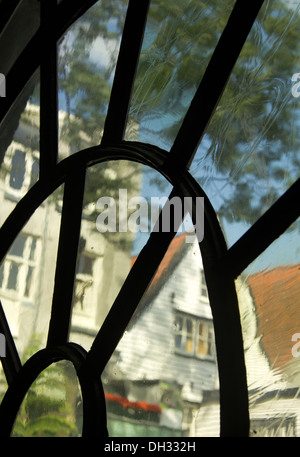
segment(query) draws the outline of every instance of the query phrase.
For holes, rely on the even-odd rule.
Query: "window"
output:
[[[188,317],[184,316],[177,316],[175,322],[175,329],[176,334],[175,339],[175,345],[176,349],[180,352],[189,354],[194,355],[194,323],[192,319]]]
[[[32,299],[34,288],[34,272],[37,262],[37,239],[31,236],[27,236],[21,233],[16,239],[0,268],[0,288],[4,293],[17,294],[17,296],[21,298]]]
[[[194,317],[178,314],[175,319],[175,344],[176,352],[185,355],[189,355],[201,358],[210,359],[214,359],[214,340],[213,327],[211,322]]]
[[[203,321],[199,321],[197,327],[198,327],[197,344],[196,351],[197,351],[196,355],[201,358],[213,358],[214,354],[214,337],[212,325],[210,323]]]
[[[84,304],[87,291],[92,287],[93,283],[93,279],[94,259],[86,253],[81,253],[79,257],[77,272],[75,282],[75,293],[74,302],[75,306],[81,310],[85,308]]]
[[[205,278],[204,271],[205,270],[201,269],[201,277],[200,290],[200,294],[202,298],[208,298],[208,294],[206,284]]]
[[[208,291],[198,279],[194,289],[189,278],[179,285],[171,301],[179,301],[181,290],[187,290],[195,300],[193,309],[185,308],[174,318],[171,307],[167,328],[157,317],[159,328],[175,330],[166,336],[177,354],[187,355],[192,363],[213,358],[212,315],[217,336],[220,413],[216,417],[221,436],[249,436],[251,416],[277,427],[272,418],[300,417],[300,408],[293,398],[285,413],[286,400],[291,388],[299,389],[299,377],[295,376],[298,360],[291,360],[291,336],[299,331],[299,316],[288,308],[284,299],[278,312],[274,313],[274,298],[290,296],[290,306],[297,302],[299,291],[282,284],[280,296],[274,278],[269,289],[264,277],[253,277],[254,261],[265,262],[261,271],[267,271],[273,260],[277,267],[287,259],[295,264],[295,276],[299,271],[299,238],[290,239],[291,230],[299,217],[299,101],[294,76],[299,75],[299,49],[300,3],[296,1],[233,0],[205,2],[145,0],[11,1],[0,1],[0,70],[7,77],[7,91],[0,104],[0,157],[2,165],[4,197],[1,201],[0,254],[0,281],[1,299],[12,296],[30,298],[34,293],[38,240],[30,233],[20,235],[28,219],[59,186],[65,187],[57,254],[52,250],[55,268],[48,337],[45,349],[30,359],[29,370],[23,369],[18,350],[10,343],[3,369],[9,386],[0,405],[0,433],[5,436],[11,432],[22,396],[44,367],[52,363],[53,357],[71,360],[79,377],[82,389],[84,436],[105,435],[107,430],[101,376],[170,246],[174,233],[154,233],[145,244],[133,264],[127,259],[126,281],[122,282],[112,267],[123,256],[113,259],[110,250],[105,251],[103,261],[94,260],[86,253],[77,261],[86,171],[89,167],[122,158],[157,170],[171,184],[170,195],[195,198],[205,196],[205,235],[200,246]],[[104,293],[111,278],[120,286],[116,296],[107,295],[108,313],[103,325],[97,326],[88,350],[83,350],[83,343],[70,344],[70,316],[75,292],[83,309],[94,301],[89,298],[101,280]],[[15,134],[25,102],[33,97],[39,109],[38,143],[30,151]],[[13,344],[12,335],[0,304],[0,328]],[[276,402],[282,399],[277,409],[268,403],[264,412],[258,399],[269,400],[272,391]],[[271,315],[278,318],[276,328],[265,318],[269,292]],[[60,110],[68,111],[67,121],[58,132]],[[279,360],[276,346],[287,345],[287,352]],[[275,242],[284,235],[281,260]],[[287,283],[293,282],[280,271],[274,272]],[[288,315],[291,327],[281,332]],[[64,144],[70,145],[70,155],[66,158]],[[134,358],[130,359],[132,373],[137,367]],[[263,435],[266,426],[258,424],[257,430]],[[146,363],[152,351],[145,346]],[[288,423],[286,429],[286,436],[295,425]],[[19,202],[13,209],[7,198]],[[204,363],[212,372],[214,363]],[[97,378],[90,379],[91,367]],[[97,186],[104,180],[97,175]],[[246,288],[248,279],[254,290]],[[38,177],[37,185],[27,193]],[[146,326],[150,336],[153,326]],[[165,302],[170,303],[169,289]],[[174,374],[176,382],[180,368]]]
[[[11,170],[9,182],[10,187],[14,189],[19,190],[22,188],[25,175],[26,160],[26,156],[25,152],[18,149],[16,149],[12,157],[11,164]]]
[[[6,197],[16,199],[21,198],[28,189],[32,187],[38,179],[39,173],[39,162],[38,153],[25,149],[23,145],[14,142],[12,146],[8,151],[6,159],[7,174],[5,180]]]

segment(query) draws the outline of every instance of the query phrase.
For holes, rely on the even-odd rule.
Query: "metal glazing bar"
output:
[[[21,1],[22,0],[3,0],[0,4],[0,35],[10,18]]]
[[[96,371],[100,376],[121,338],[142,297],[150,284],[170,244],[177,232],[179,226],[170,227],[169,231],[161,231],[161,223],[163,211],[167,209],[168,201],[160,213],[156,227],[152,232],[146,244],[140,253],[130,271],[104,322],[94,341],[92,346],[87,356],[87,360],[93,364]],[[171,194],[171,198],[177,195],[175,191]]]
[[[196,93],[187,112],[170,152],[169,161],[174,163],[175,161],[181,166],[188,167],[192,160],[209,122],[224,90],[231,72],[260,9],[264,0],[237,0],[226,26],[217,45]]]
[[[56,268],[54,289],[51,316],[49,328],[47,346],[62,344],[66,342],[68,337],[74,285],[76,270],[77,254],[80,235],[83,197],[84,193],[85,177],[85,169],[72,169],[66,180],[64,194],[60,233]]]
[[[0,125],[26,84],[31,78],[38,67],[40,62],[41,35],[39,30],[30,41],[29,43],[6,76],[6,97],[1,99],[0,110]]]
[[[291,224],[300,216],[299,197],[300,199],[300,177],[252,226],[227,252],[220,263],[220,268],[231,272],[232,277],[235,278],[269,246],[282,234],[286,231]]]
[[[150,0],[130,0],[128,7],[120,49],[116,69],[108,110],[106,118],[103,136],[102,143],[122,141],[125,129],[130,99],[135,75],[143,39],[147,16]]]
[[[212,310],[217,357],[219,377],[220,409],[220,435],[229,437],[248,436],[249,430],[248,392],[242,333],[239,309],[234,283],[224,272],[217,268],[206,268],[206,259],[203,259],[207,286],[209,293],[209,299]]]
[[[58,151],[58,103],[57,80],[57,54],[56,31],[55,25],[57,12],[57,4],[56,0],[45,0],[41,2],[41,38],[43,43],[43,47],[41,51],[40,78],[40,178],[45,179],[49,178],[57,163]]]

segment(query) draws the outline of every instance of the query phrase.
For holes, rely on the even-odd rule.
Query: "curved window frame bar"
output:
[[[19,406],[29,386],[43,369],[54,361],[63,358],[71,360],[75,367],[84,390],[89,383],[94,383],[87,403],[95,401],[100,411],[84,406],[84,436],[98,435],[106,437],[107,431],[104,416],[105,405],[100,376],[176,232],[152,234],[133,267],[95,340],[91,350],[87,353],[67,342],[70,320],[71,296],[74,280],[76,255],[79,236],[86,167],[101,162],[124,159],[138,162],[156,169],[173,185],[172,195],[197,197],[205,196],[205,236],[200,245],[210,302],[213,315],[220,386],[220,408],[221,436],[249,436],[248,394],[240,317],[234,281],[240,272],[284,231],[300,214],[294,202],[299,193],[300,181],[296,182],[248,231],[237,243],[228,250],[216,215],[204,192],[188,172],[188,167],[221,96],[233,67],[264,0],[237,0],[234,8],[172,147],[169,152],[147,144],[122,141],[129,103],[150,1],[130,0],[128,9],[103,137],[102,144],[79,152],[57,163],[57,86],[56,77],[57,41],[72,23],[97,1],[77,0],[71,3],[65,0],[58,4],[52,2],[41,2],[41,27],[17,60],[7,77],[7,96],[0,108],[0,125],[37,68],[41,65],[41,130],[40,179],[17,205],[0,230],[0,262],[4,258],[15,238],[35,210],[59,185],[65,184],[64,199],[52,311],[47,346],[22,366],[2,308],[0,306],[0,330],[5,334],[7,342],[7,355],[2,361],[9,387],[0,408],[0,436],[10,435]],[[128,290],[134,290],[131,307],[126,307],[120,320],[120,307]],[[41,38],[51,36],[45,53]],[[66,257],[68,274],[62,285],[60,271],[66,270]],[[230,52],[224,69],[223,55],[228,48]],[[109,330],[113,324],[116,329],[114,340]],[[73,204],[75,193],[78,204],[75,211]],[[284,207],[286,218],[283,222],[281,212]],[[132,289],[132,281],[140,286]],[[67,235],[72,224],[72,236]],[[143,279],[139,272],[142,264]],[[190,214],[194,222],[196,214]],[[103,352],[104,341],[107,348]],[[195,118],[198,126],[195,130]]]

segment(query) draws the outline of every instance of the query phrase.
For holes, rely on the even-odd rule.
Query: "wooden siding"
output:
[[[202,390],[213,390],[217,384],[217,369],[215,361],[201,360],[195,357],[176,354],[174,336],[174,320],[176,309],[196,317],[201,317],[212,320],[208,299],[201,300],[200,293],[201,270],[202,266],[199,246],[183,243],[180,247],[180,255],[176,259],[176,265],[172,265],[172,259],[168,259],[168,264],[162,265],[164,273],[158,282],[155,277],[148,293],[153,298],[149,301],[144,297],[140,313],[134,324],[124,336],[118,347],[121,360],[119,366],[125,377],[133,381],[138,380],[157,380],[175,382],[182,386],[186,385],[191,386],[191,395],[200,399]],[[172,275],[168,274],[172,270]],[[155,286],[155,295],[153,290]]]

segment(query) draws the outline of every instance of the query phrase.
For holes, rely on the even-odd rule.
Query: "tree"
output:
[[[76,406],[79,395],[78,383],[74,379],[75,377],[74,370],[71,370],[70,363],[66,361],[62,361],[51,365],[40,374],[31,386],[22,403],[14,425],[12,436],[17,437],[58,437],[79,436],[80,432],[76,422]],[[38,335],[33,335],[24,353],[24,360],[26,360],[41,348],[41,344]]]
[[[91,144],[99,144],[104,126],[105,117],[110,94],[112,79],[117,57],[117,49],[119,37],[121,32],[125,13],[125,2],[120,0],[110,1],[104,0],[88,10],[80,19],[76,21],[62,38],[59,45],[59,56],[58,75],[60,100],[69,117],[68,122],[64,122],[62,135],[63,139],[68,142],[72,150],[79,150]],[[106,57],[97,61],[93,56],[93,52],[96,48],[96,45],[101,46]],[[82,127],[78,130],[78,123]],[[84,131],[85,137],[81,136]]]
[[[295,180],[295,168],[299,166],[298,139],[291,131],[291,123],[297,123],[298,104],[291,94],[291,79],[293,74],[300,70],[297,66],[299,46],[298,42],[299,18],[296,10],[281,0],[275,0],[264,4],[229,80],[224,94],[207,130],[204,140],[197,153],[192,170],[200,184],[213,196],[215,189],[221,202],[216,203],[219,215],[231,221],[233,213],[236,220],[252,222]],[[155,0],[151,4],[145,37],[134,88],[129,117],[138,125],[141,136],[148,130],[159,139],[159,144],[172,144],[192,97],[195,92],[235,2],[231,0],[206,2],[197,0],[169,2],[165,0]],[[97,40],[101,40],[108,47],[119,40],[126,7],[125,2],[116,0],[99,2],[73,27],[73,44],[71,49],[66,45],[60,65],[60,86],[66,97],[68,110],[83,121],[85,132],[92,137],[104,120],[117,53],[111,52],[107,65],[100,70],[89,58]],[[76,144],[78,132],[70,125],[68,135]]]

